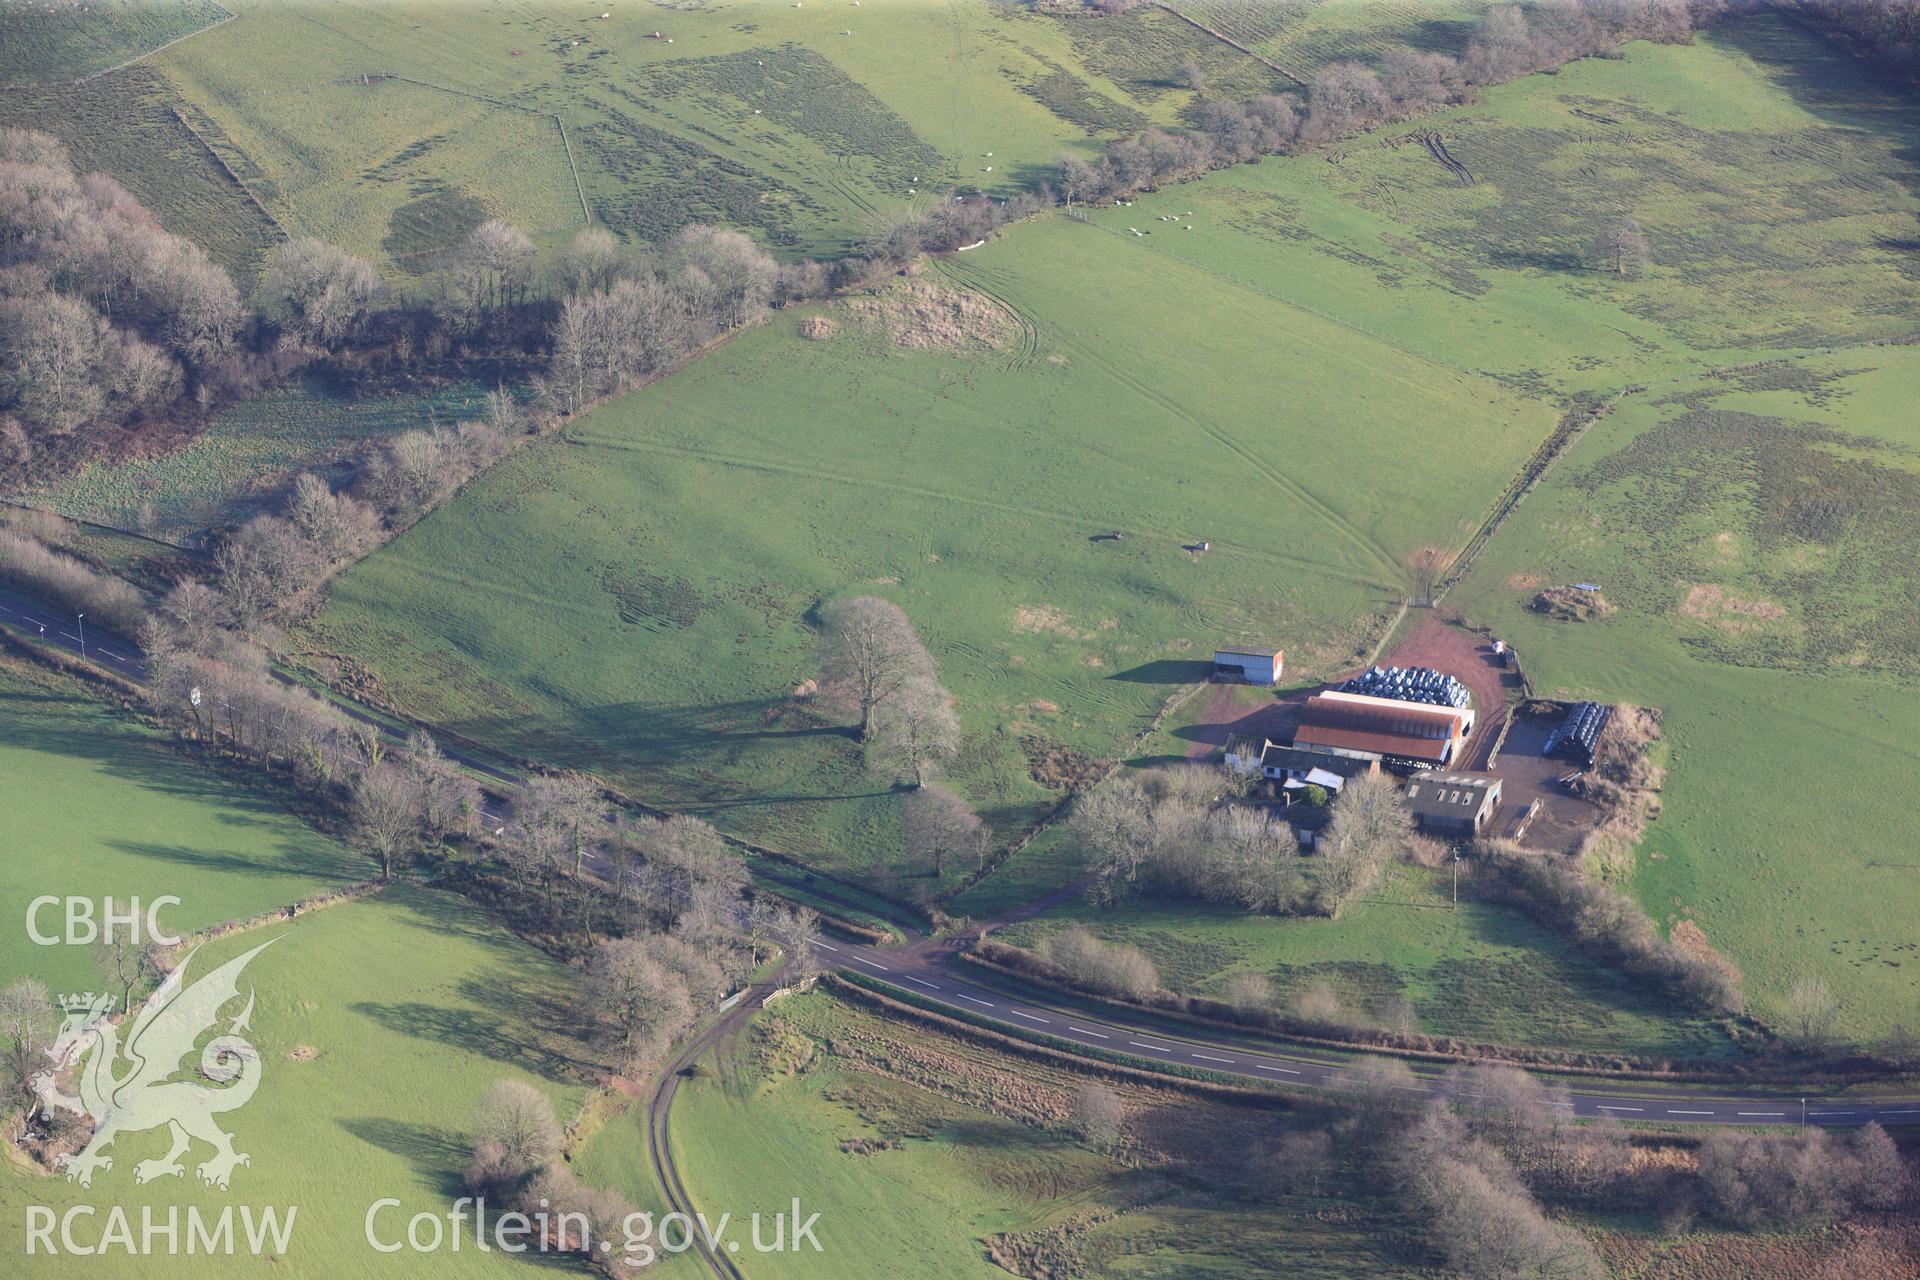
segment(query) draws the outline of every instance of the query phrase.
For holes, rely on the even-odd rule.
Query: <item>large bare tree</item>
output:
[[[924,675],[908,681],[893,697],[876,709],[877,743],[884,761],[910,776],[916,787],[925,788],[938,767],[951,759],[958,750],[960,727],[949,695],[933,680],[930,663]]]
[[[902,815],[908,854],[915,863],[926,866],[930,875],[936,878],[942,877],[951,863],[959,861],[977,864],[985,849],[986,831],[980,819],[959,795],[939,784],[921,786],[903,802]]]
[[[901,607],[891,601],[874,595],[833,600],[821,608],[820,657],[822,689],[830,698],[841,702],[858,716],[857,738],[864,744],[873,732],[876,712],[917,681],[930,679],[931,659]]]
[[[423,829],[423,808],[420,785],[416,777],[395,763],[385,762],[366,768],[355,778],[351,793],[351,821],[354,840],[380,863],[381,880],[390,880],[395,869],[418,850]]]

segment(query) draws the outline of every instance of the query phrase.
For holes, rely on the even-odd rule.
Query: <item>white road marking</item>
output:
[[[1878,1114],[1889,1115],[1901,1115],[1920,1114],[1920,1109],[1914,1110],[1890,1110],[1882,1111]]]
[[[1108,1034],[1076,1026],[1072,1024],[1068,1024],[1068,1029],[1073,1032],[1080,1034],[1087,1035],[1102,1039],[1106,1039],[1110,1038]]]
[[[1816,1111],[1808,1113],[1815,1117],[1853,1115],[1858,1113],[1854,1111]]]
[[[908,980],[932,990],[939,990],[939,986],[928,981],[912,975],[904,975]]]
[[[816,939],[812,941],[812,945],[827,950],[836,952],[840,949]]]
[[[1665,1113],[1671,1115],[1708,1116],[1715,1114],[1713,1112],[1702,1110],[1687,1110],[1673,1109],[1669,1108]]]
[[[861,956],[854,955],[850,958],[857,962],[862,963],[881,971],[889,971],[888,966]]]
[[[1040,1023],[1045,1024],[1049,1023],[1048,1019],[1016,1009],[1010,1009],[1009,1012],[1015,1015]]]
[[[961,998],[986,1007],[990,1008],[995,1007],[991,1002],[963,993],[958,993]]]
[[[96,651],[115,661],[124,661],[121,656],[105,649],[96,647]]]
[[[1231,1058],[1218,1056],[1200,1052],[1195,1050],[1191,1055],[1197,1059],[1225,1063],[1233,1063],[1235,1060]]]
[[[1294,1075],[1298,1075],[1302,1073],[1297,1070],[1275,1066],[1263,1063],[1255,1063],[1256,1069],[1279,1073]]]
[[[1618,1111],[1641,1112],[1644,1108],[1605,1104],[1600,1104],[1597,1109],[1609,1111]]]
[[[1169,1046],[1155,1044],[1133,1040],[1127,1043],[1136,1047],[1140,1047],[1159,1052],[1172,1052]]]
[[[1785,1116],[1786,1112],[1755,1112],[1741,1111],[1736,1114],[1742,1117],[1748,1117],[1781,1118]]]

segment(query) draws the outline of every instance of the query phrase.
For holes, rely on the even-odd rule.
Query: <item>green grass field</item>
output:
[[[986,1256],[987,1237],[1063,1231],[1083,1274],[1127,1277],[1394,1276],[1405,1273],[1395,1259],[1363,1241],[1380,1221],[1347,1199],[1301,1194],[1249,1201],[1222,1194],[1217,1142],[1228,1129],[1258,1142],[1277,1117],[1233,1110],[1155,1090],[1126,1089],[1141,1158],[1131,1169],[1085,1147],[1055,1128],[1078,1078],[1052,1065],[1012,1058],[980,1046],[898,1026],[818,993],[774,1005],[750,1033],[706,1059],[710,1073],[681,1085],[672,1119],[675,1154],[696,1205],[710,1215],[784,1210],[798,1193],[805,1213],[818,1212],[821,1252],[758,1257],[746,1243],[732,1258],[748,1277],[860,1276],[901,1273],[931,1278],[1005,1276]],[[639,1161],[640,1127],[611,1128],[595,1140]],[[664,1274],[694,1274],[693,1260],[681,1257]],[[864,1153],[842,1145],[861,1139],[886,1146]],[[605,1150],[590,1149],[588,1160],[608,1160]]]
[[[225,142],[204,116],[189,126],[188,104],[161,73],[144,62],[79,85],[65,84],[13,88],[0,95],[0,125],[37,129],[54,135],[69,149],[77,172],[105,171],[127,188],[167,229],[197,242],[246,289],[265,251],[282,237],[276,225],[247,195],[211,151]],[[227,163],[245,164],[244,158],[226,149]],[[18,13],[9,5],[0,14]]]
[[[319,384],[307,383],[276,389],[228,408],[187,447],[164,456],[95,463],[28,499],[66,515],[129,528],[139,526],[150,508],[152,536],[176,541],[197,539],[213,528],[240,521],[286,487],[299,469],[336,475],[358,446],[435,424],[445,427],[477,415],[486,391],[476,383],[456,383],[424,393],[375,393],[351,399],[330,394]]]
[[[90,0],[84,4],[49,4],[20,0],[0,7],[0,85],[19,86],[56,83],[103,71],[219,21],[227,12],[214,0]]]
[[[1394,48],[1460,54],[1487,0],[1180,0],[1175,6],[1306,81],[1328,63],[1343,60],[1374,62]]]
[[[378,1221],[387,1239],[396,1237],[414,1212],[445,1214],[468,1154],[467,1119],[478,1095],[498,1077],[530,1081],[547,1091],[563,1124],[580,1106],[582,1049],[561,1030],[571,1021],[572,983],[564,968],[526,946],[455,896],[401,885],[379,895],[222,940],[196,957],[191,975],[275,937],[244,973],[256,997],[248,1037],[262,1055],[259,1093],[243,1107],[219,1117],[253,1164],[235,1170],[228,1193],[202,1188],[193,1173],[136,1185],[133,1164],[166,1151],[165,1130],[124,1135],[113,1145],[114,1168],[96,1175],[91,1190],[8,1166],[0,1171],[0,1250],[23,1256],[25,1205],[98,1204],[100,1216],[76,1229],[83,1240],[102,1229],[107,1205],[125,1206],[139,1231],[139,1207],[197,1206],[206,1214],[226,1205],[298,1207],[292,1246],[271,1262],[242,1253],[228,1258],[159,1255],[138,1261],[144,1275],[257,1275],[265,1265],[292,1276],[538,1274],[537,1261],[474,1251],[470,1237],[461,1252],[377,1254],[364,1242],[363,1221],[374,1200],[392,1196],[403,1203]],[[29,1266],[34,1275],[97,1275],[124,1256],[36,1258]]]
[[[911,202],[956,186],[1005,192],[1027,183],[1063,149],[1174,118],[1192,94],[1108,77],[1083,59],[1067,23],[980,0],[956,5],[795,6],[775,0],[723,6],[658,6],[615,13],[611,19],[541,3],[497,11],[429,3],[310,6],[237,2],[238,19],[156,58],[170,80],[243,156],[251,190],[290,227],[390,262],[400,278],[483,216],[503,216],[552,241],[583,222],[582,191],[597,220],[635,237],[658,238],[691,220],[751,226],[789,252],[836,253]],[[1160,14],[1143,12],[1102,25],[1112,30],[1179,28],[1184,40],[1146,55],[1158,81],[1175,74],[1189,42],[1230,76],[1264,68]]]
[[[1158,905],[1138,900],[1105,910],[1077,902],[993,935],[1027,948],[1069,923],[1080,922],[1104,938],[1140,947],[1154,961],[1164,987],[1182,993],[1227,998],[1233,976],[1250,972],[1268,978],[1281,1004],[1319,986],[1334,994],[1346,1016],[1363,1025],[1394,1025],[1396,1004],[1410,1005],[1414,1031],[1469,1040],[1654,1057],[1716,1056],[1731,1049],[1723,1032],[1707,1021],[1686,1019],[1616,976],[1591,966],[1516,911],[1468,901],[1452,909],[1448,873],[1406,865],[1337,922],[1315,917],[1275,918],[1188,904]]]
[[[1909,347],[1844,352],[1632,399],[1588,434],[1497,536],[1450,604],[1493,624],[1521,648],[1536,687],[1660,706],[1672,756],[1663,812],[1643,846],[1636,891],[1658,920],[1693,919],[1744,968],[1748,992],[1764,1016],[1799,976],[1818,975],[1840,996],[1844,1030],[1864,1037],[1920,1015],[1920,966],[1910,925],[1919,903],[1901,831],[1911,807],[1908,781],[1920,763],[1909,728],[1920,721],[1920,616],[1915,613],[1911,531],[1920,452],[1908,407],[1920,382],[1920,361]],[[1598,624],[1556,624],[1524,608],[1539,583],[1596,581],[1620,611]]]
[[[1633,44],[1622,60],[1590,60],[1487,91],[1483,101],[1347,144],[1331,155],[1237,167],[1093,216],[1127,240],[1129,226],[1149,233],[1138,245],[1344,320],[1459,368],[1490,373],[1527,392],[1559,397],[1672,379],[1778,352],[1905,335],[1913,330],[1911,230],[1920,206],[1908,155],[1920,107],[1861,73],[1855,62],[1777,18],[1751,14],[1717,27],[1688,47]],[[1625,281],[1599,270],[1586,247],[1609,217],[1634,216],[1651,239],[1652,267]],[[1477,181],[1463,187],[1410,134],[1434,128]]]
[[[807,614],[825,596],[873,590],[899,600],[933,648],[968,730],[955,777],[1003,833],[1033,818],[1054,795],[1028,776],[1028,751],[1055,745],[1093,758],[1123,752],[1167,696],[1204,675],[1209,649],[1229,638],[1280,637],[1299,670],[1330,670],[1360,654],[1404,587],[1400,559],[1423,542],[1454,546],[1554,418],[1491,382],[1442,367],[1063,218],[1033,224],[929,279],[987,289],[1022,318],[1005,348],[964,353],[896,349],[836,307],[843,329],[831,342],[806,342],[788,313],[662,383],[589,414],[558,439],[527,449],[341,580],[313,631],[320,644],[367,659],[400,702],[429,719],[547,760],[595,770],[650,801],[685,809],[841,873],[875,875],[897,850],[897,796],[886,779],[863,774],[854,744],[786,696],[815,670]],[[1418,472],[1398,464],[1411,451],[1427,451]],[[1439,423],[1458,447],[1433,447]],[[1353,464],[1319,465],[1337,447]]]
[[[36,946],[25,931],[25,904],[43,895],[143,900],[173,894],[181,904],[162,913],[161,923],[175,931],[200,929],[228,919],[244,918],[368,877],[373,865],[322,836],[264,794],[196,766],[147,731],[66,684],[10,662],[0,668],[0,777],[6,778],[6,857],[0,860],[0,878],[11,919],[0,937],[0,974],[37,976],[53,991],[80,991],[98,984],[85,946]],[[41,916],[42,931],[59,931],[59,907]]]

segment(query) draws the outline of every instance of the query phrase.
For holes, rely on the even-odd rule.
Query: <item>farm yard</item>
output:
[[[899,601],[933,648],[966,730],[954,777],[1002,836],[1011,836],[1061,793],[1034,780],[1030,753],[1056,748],[1090,759],[1122,754],[1167,697],[1202,676],[1215,634],[1287,634],[1296,671],[1329,671],[1355,664],[1404,590],[1401,558],[1415,546],[1458,539],[1453,513],[1484,508],[1554,417],[1492,383],[1367,343],[1340,326],[1155,255],[1125,253],[1095,229],[1055,217],[921,278],[925,288],[984,298],[1016,319],[1001,347],[950,344],[974,330],[925,329],[897,288],[846,307],[838,337],[808,342],[788,314],[663,382],[585,416],[556,441],[525,450],[342,579],[310,633],[314,644],[362,658],[401,705],[431,720],[551,762],[592,768],[634,794],[856,877],[882,876],[897,852],[899,795],[888,778],[864,774],[854,742],[789,694],[816,672],[807,617],[823,597],[874,590]],[[1395,464],[1440,422],[1472,423],[1472,449],[1435,449],[1416,474]],[[1338,441],[1365,465],[1329,472],[1291,464]],[[1168,337],[1199,322],[1220,335],[1201,346]],[[1218,535],[1205,556],[1182,549],[1206,532]],[[1119,313],[1106,304],[1116,288],[1139,303]],[[1118,523],[1131,534],[1119,544],[1095,538]]]
[[[1640,849],[1635,894],[1664,923],[1691,919],[1738,963],[1757,1011],[1767,1017],[1797,979],[1816,974],[1837,993],[1843,1033],[1869,1037],[1913,1016],[1920,989],[1910,929],[1917,901],[1897,830],[1919,759],[1908,728],[1920,720],[1916,690],[1911,539],[1898,525],[1915,510],[1911,398],[1918,364],[1910,347],[1846,351],[1684,384],[1659,397],[1639,398],[1590,431],[1502,530],[1449,603],[1495,626],[1520,646],[1541,695],[1598,697],[1660,707],[1671,760],[1661,811]],[[1595,623],[1558,622],[1527,607],[1541,583],[1585,580],[1602,583],[1619,612]]]

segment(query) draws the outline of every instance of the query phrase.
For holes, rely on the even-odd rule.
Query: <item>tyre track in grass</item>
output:
[[[1387,570],[1386,579],[1367,581],[1368,587],[1395,590],[1404,583],[1404,573],[1398,559],[1381,543],[1328,503],[1278,469],[1263,461],[1257,453],[1226,431],[1203,420],[1175,400],[1151,389],[1145,382],[1122,370],[1118,364],[1088,347],[1080,350],[1109,374],[1118,383],[1220,445],[1285,494],[1313,512],[1369,558]]]
[[[1059,510],[1027,507],[991,499],[849,475],[820,468],[772,462],[762,458],[728,454],[714,450],[646,441],[583,435],[575,439],[582,445],[639,453],[660,453],[724,467],[826,481],[910,497],[953,503],[1066,526],[1078,531],[1109,528],[1112,522]],[[1214,550],[1256,557],[1292,568],[1310,570],[1323,577],[1367,590],[1379,590],[1384,584],[1378,579],[1305,556],[1291,555],[1264,547],[1215,538]],[[1192,531],[1135,522],[1134,527],[1173,541],[1192,536]],[[417,573],[430,574],[427,569],[416,567]]]

